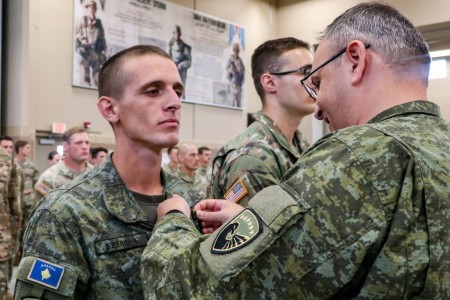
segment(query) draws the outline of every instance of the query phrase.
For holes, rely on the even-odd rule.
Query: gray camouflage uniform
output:
[[[22,297],[33,297],[47,299],[142,299],[143,295],[139,271],[141,254],[152,232],[154,224],[149,221],[130,192],[123,183],[111,161],[110,154],[105,163],[99,167],[77,178],[64,188],[55,190],[47,195],[35,211],[30,221],[24,237],[24,256],[20,262],[14,299],[22,299]],[[65,267],[57,289],[43,285],[46,279],[37,278],[41,283],[28,279],[36,259],[48,261],[60,268]],[[193,204],[200,199],[199,195],[175,178],[161,171],[166,195],[179,194]]]
[[[305,152],[309,145],[298,130],[295,133],[294,139],[296,147],[291,145],[274,121],[260,111],[255,116],[256,121],[234,139],[226,144],[217,154],[213,161],[213,172],[211,184],[211,192],[208,196],[209,198],[222,199],[237,181],[241,180],[248,193],[237,202],[243,206],[247,206],[249,200],[259,191],[268,186],[279,184],[282,177],[293,165],[299,158],[302,153]]]
[[[286,175],[280,185],[266,188],[251,200],[247,208],[211,235],[201,236],[190,221],[180,213],[166,215],[157,224],[142,258],[141,274],[146,298],[189,299],[410,299],[450,299],[450,204],[450,127],[439,115],[439,108],[429,101],[416,101],[393,107],[379,114],[367,124],[343,129],[329,135],[314,144]]]
[[[178,171],[173,175],[177,178],[183,181],[186,185],[195,190],[199,193],[202,199],[204,199],[206,195],[206,191],[208,183],[205,181],[205,177],[201,176],[197,171],[194,172],[194,176],[190,177],[183,172],[179,168]]]

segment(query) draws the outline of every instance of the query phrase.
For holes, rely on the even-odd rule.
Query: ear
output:
[[[361,81],[363,77],[366,70],[367,62],[367,50],[365,46],[361,41],[357,40],[350,42],[345,53],[346,57],[350,64],[349,69],[351,72],[351,83],[355,84]]]
[[[107,121],[111,123],[115,123],[119,121],[119,109],[117,105],[117,101],[114,98],[103,96],[98,99],[97,106],[99,110],[102,115]]]
[[[64,140],[63,145],[64,153],[66,153],[68,149],[69,145],[69,143],[65,141]]]
[[[268,93],[275,93],[277,89],[277,87],[275,82],[273,79],[272,75],[268,74],[269,73],[265,73],[261,76],[260,81],[262,86],[264,90]]]

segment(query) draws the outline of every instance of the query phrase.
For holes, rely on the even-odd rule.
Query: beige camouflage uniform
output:
[[[75,178],[87,172],[94,167],[88,163],[87,163],[84,171],[80,173],[69,169],[62,160],[56,164],[52,166],[42,173],[37,182],[35,186],[36,195],[36,199],[35,203],[38,203],[46,194],[55,189],[63,186],[71,181]]]
[[[251,198],[259,191],[268,186],[279,184],[283,176],[298,159],[303,152],[308,148],[309,144],[297,130],[294,137],[295,147],[291,145],[274,121],[260,111],[255,116],[256,121],[251,124],[245,131],[240,134],[233,140],[227,143],[217,154],[213,161],[213,172],[211,184],[211,192],[207,198],[221,199],[228,193],[235,183],[240,180],[244,186],[247,193],[237,201],[241,206],[246,206]]]
[[[39,176],[39,172],[32,162],[30,160],[26,160],[21,163],[16,161],[20,166],[22,170],[22,180],[23,190],[21,194],[21,198],[23,217],[23,224],[25,228],[31,213],[35,205],[35,194],[34,185],[38,182]]]
[[[427,101],[416,101],[393,107],[379,114],[365,125],[353,126],[334,132],[315,143],[288,172],[280,185],[265,188],[250,201],[248,208],[226,223],[210,236],[199,234],[190,220],[180,213],[169,214],[159,220],[142,258],[141,273],[146,299],[356,299],[450,299],[450,150],[450,125],[440,117],[437,105]]]
[[[12,274],[12,264],[17,245],[16,244],[18,229],[21,224],[22,216],[19,189],[20,185],[19,173],[16,166],[13,161],[11,156],[2,149],[0,149],[0,298],[3,297],[7,289],[7,285]]]
[[[20,262],[15,293],[15,299],[30,297],[49,299],[143,299],[143,294],[139,272],[141,255],[154,227],[136,201],[131,191],[127,189],[113,164],[110,154],[104,164],[77,178],[64,188],[55,190],[48,194],[37,207],[31,218],[24,237],[24,257]],[[174,177],[161,171],[166,197],[178,194],[188,200],[192,205],[200,200],[199,195]],[[35,280],[29,272],[43,265],[49,265],[48,270],[42,269],[43,276],[38,275]],[[64,268],[63,274],[56,272]]]

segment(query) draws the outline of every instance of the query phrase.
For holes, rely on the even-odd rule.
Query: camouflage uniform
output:
[[[142,258],[141,273],[146,298],[189,299],[410,299],[450,299],[450,236],[447,231],[450,226],[450,127],[439,115],[439,108],[429,101],[416,101],[393,107],[379,114],[367,124],[343,129],[329,135],[314,144],[286,175],[282,184],[266,188],[251,200],[248,207],[210,236],[197,234],[192,223],[180,213],[170,214],[159,220]]]
[[[64,188],[52,191],[37,207],[25,232],[24,245],[24,256],[20,263],[15,294],[15,298],[30,297],[49,299],[142,299],[142,289],[139,273],[140,257],[155,225],[149,221],[130,192],[125,186],[108,156],[106,162],[99,167],[79,177]],[[181,182],[162,171],[162,175],[166,196],[177,194],[191,200],[193,204],[199,200],[198,194],[188,188]],[[42,275],[33,280],[32,272],[43,264],[50,265],[53,269],[41,271]],[[46,280],[52,280],[52,275],[55,284],[46,283]],[[35,262],[40,265],[32,267]],[[64,273],[59,272],[64,267]],[[53,288],[59,282],[58,288]]]
[[[275,123],[267,116],[260,112],[256,113],[256,121],[251,124],[245,131],[240,134],[233,140],[227,143],[218,153],[214,159],[213,164],[213,172],[211,186],[211,194],[207,197],[218,199],[224,198],[224,197],[238,181],[241,181],[246,191],[242,198],[237,200],[241,206],[246,206],[251,198],[259,191],[268,186],[279,184],[282,177],[298,159],[302,153],[306,150],[309,145],[297,130],[294,137],[296,147],[292,146]]]
[[[80,173],[74,171],[68,168],[65,163],[61,160],[56,164],[52,166],[42,173],[37,182],[35,186],[36,194],[36,199],[35,203],[38,203],[47,193],[68,183],[77,177],[87,172],[93,168],[93,166],[87,163],[84,171]]]
[[[178,168],[174,168],[168,163],[163,165],[163,168],[165,172],[171,175],[176,176],[177,172],[178,172]]]
[[[174,176],[179,179],[183,181],[185,183],[190,187],[199,192],[200,195],[203,200],[206,196],[206,191],[208,183],[205,180],[205,178],[198,174],[196,170],[194,173],[194,177],[190,177],[184,173],[179,169],[175,175]]]
[[[31,213],[35,205],[35,194],[34,185],[38,182],[39,176],[39,172],[32,162],[30,160],[26,160],[21,163],[16,161],[21,167],[23,176],[22,175],[23,183],[22,181],[23,187],[23,191],[21,194],[23,218],[24,227],[25,227],[29,219]]]
[[[199,167],[196,171],[202,183],[201,186],[202,189],[205,197],[210,194],[210,188],[212,176],[212,167],[208,165],[207,167],[199,166]]]
[[[0,149],[0,299],[6,293],[7,285],[11,277],[12,269],[12,261],[16,249],[17,229],[21,224],[22,214],[21,210],[20,197],[18,190],[20,186],[19,174],[16,166],[13,162],[13,158],[2,149]]]

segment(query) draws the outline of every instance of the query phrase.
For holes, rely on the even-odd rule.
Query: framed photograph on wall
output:
[[[186,86],[182,101],[238,109],[243,109],[245,101],[245,29],[241,26],[163,0],[74,0],[74,18],[73,31],[74,35],[73,68],[72,86],[97,89],[98,73],[103,63],[111,56],[119,51],[137,44],[148,44],[157,46],[163,49],[171,56],[178,68],[182,82]]]

